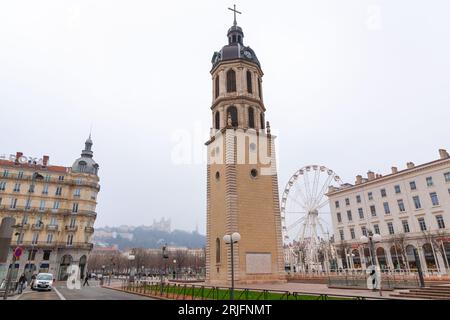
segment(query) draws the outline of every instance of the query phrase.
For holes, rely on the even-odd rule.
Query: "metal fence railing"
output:
[[[121,290],[133,293],[168,299],[181,300],[229,300],[231,295],[231,287],[210,286],[170,283],[133,283],[122,281]],[[383,298],[373,297],[368,298],[363,296],[352,295],[332,294],[275,290],[268,290],[244,288],[236,288],[234,292],[234,296],[236,300],[354,300],[377,299],[385,299]]]
[[[287,275],[289,279],[303,279],[307,278],[310,279],[327,277],[332,276],[365,274],[367,270],[360,268],[356,268],[352,269],[345,269],[338,271],[327,272],[323,271],[307,272],[302,272],[288,273]],[[450,268],[444,272],[437,270],[439,269],[428,268],[426,271],[422,270],[424,277],[432,279],[437,278],[450,281]],[[417,275],[418,271],[416,268],[412,268],[408,269],[397,269],[393,270],[385,269],[381,269],[380,272],[387,275],[410,275],[414,276]]]
[[[399,289],[416,288],[420,287],[420,283],[418,275],[392,275],[382,274],[380,283],[383,290],[390,290]],[[352,287],[356,288],[367,289],[367,275],[360,274],[356,275],[350,275],[346,275],[332,276],[328,277],[328,287]]]

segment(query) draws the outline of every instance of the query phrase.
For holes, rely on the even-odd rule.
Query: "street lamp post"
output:
[[[173,259],[173,265],[174,263],[173,269],[174,267],[173,271],[174,279],[175,281],[177,274],[176,262],[178,261],[175,259]]]
[[[30,209],[31,205],[30,206],[31,200],[31,193],[34,193],[35,187],[35,182],[37,179],[40,180],[44,179],[44,176],[43,176],[37,172],[33,172],[31,179],[31,183],[25,209],[26,210]],[[29,273],[30,275],[32,271],[31,268],[31,257],[34,253],[34,249],[35,245],[34,241],[32,241],[31,252],[29,256],[28,263]],[[39,226],[40,228],[43,224],[41,220],[37,223],[38,228]]]
[[[8,269],[5,286],[5,290],[3,298],[5,300],[7,299],[10,289],[10,285],[13,269],[15,265],[16,261],[16,256],[13,254],[11,266],[12,267]]]
[[[136,260],[135,259],[135,256],[132,254],[131,254],[127,256],[129,263],[128,283],[132,282],[131,281],[131,277],[132,265],[132,261]]]
[[[360,239],[363,244],[369,244],[369,250],[371,258],[371,262],[374,267],[379,267],[376,260],[375,254],[375,243],[381,242],[381,235],[376,233],[375,234],[371,231],[368,231],[368,236],[363,236],[362,235]],[[382,295],[381,282],[381,276],[380,274],[380,279],[378,279],[379,283],[378,282],[380,293],[380,295]],[[373,291],[377,290],[374,286]]]
[[[238,232],[234,232],[233,234],[224,236],[223,239],[226,244],[230,244],[231,258],[231,283],[230,300],[234,300],[234,249],[233,245],[239,241],[240,241],[241,237],[241,236]]]
[[[28,262],[29,274],[33,273],[32,272],[31,267],[31,258],[33,255],[33,261],[35,258],[35,247],[37,243],[37,238],[35,244],[34,238],[31,243],[31,251],[28,258]],[[35,225],[39,228],[43,225],[42,221],[40,219]]]
[[[104,281],[105,274],[105,270],[106,266],[104,265],[102,265],[102,277],[100,283],[100,285],[103,285]]]
[[[164,268],[164,272],[165,270],[165,265],[166,261],[169,257],[167,251],[167,244],[166,244],[161,248],[162,252],[162,256]],[[161,276],[161,280],[160,293],[162,296],[163,290],[163,270],[161,270],[160,274]],[[160,267],[163,268],[163,266]]]
[[[3,298],[5,300],[6,300],[9,293],[9,288],[13,271],[17,259],[16,258],[15,254],[13,254],[11,266],[8,270],[7,272],[5,286],[5,292]],[[14,229],[21,228],[22,228],[21,232],[15,232],[14,236],[20,236],[21,233],[23,229],[23,225],[18,224],[10,226]]]
[[[423,288],[425,286],[423,274],[421,266],[421,264],[418,253],[417,248],[414,248],[413,250],[415,261],[417,266],[419,279],[420,284],[421,285],[419,286]]]

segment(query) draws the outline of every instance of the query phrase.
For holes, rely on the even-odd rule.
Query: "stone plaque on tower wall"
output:
[[[246,256],[246,273],[249,274],[268,274],[272,273],[272,267],[271,269],[272,263],[272,257],[271,253],[247,253]]]

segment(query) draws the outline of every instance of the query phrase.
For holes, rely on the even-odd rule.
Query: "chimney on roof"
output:
[[[392,167],[391,168],[392,174],[394,174],[398,173],[398,168],[394,166]]]
[[[407,168],[410,169],[415,167],[415,166],[413,162],[407,162]]]
[[[361,175],[357,175],[356,177],[356,181],[355,184],[357,185],[362,183],[362,176]]]
[[[374,172],[370,171],[368,171],[367,176],[369,181],[373,180],[375,179],[375,175]]]
[[[328,188],[328,192],[334,192],[334,191],[338,190],[338,188],[334,186],[329,186]]]
[[[16,157],[15,162],[18,163],[19,162],[19,158],[23,156],[23,153],[21,152],[16,152]]]
[[[47,166],[48,165],[49,157],[50,156],[44,155],[43,158],[43,166]]]
[[[450,157],[449,153],[444,149],[439,149],[440,160],[441,159],[445,159]]]

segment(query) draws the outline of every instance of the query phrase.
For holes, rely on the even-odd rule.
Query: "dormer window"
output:
[[[79,164],[79,170],[80,172],[84,172],[86,171],[87,163],[84,161],[80,161]]]

